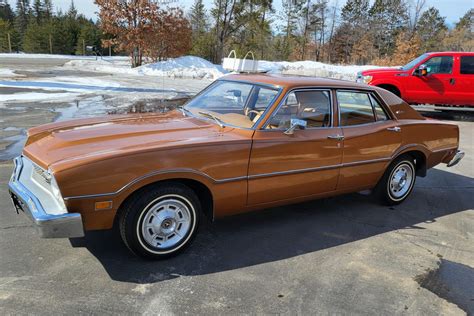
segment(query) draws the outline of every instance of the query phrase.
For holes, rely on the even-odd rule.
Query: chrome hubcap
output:
[[[144,240],[150,245],[156,248],[162,249],[172,247],[177,244],[185,238],[189,231],[191,226],[191,214],[187,205],[179,200],[171,198],[170,199],[161,200],[161,201],[151,207],[146,214],[143,220],[141,229]]]
[[[395,198],[401,198],[407,194],[411,187],[413,180],[413,170],[411,166],[406,163],[401,163],[392,173],[389,185],[390,194]]]

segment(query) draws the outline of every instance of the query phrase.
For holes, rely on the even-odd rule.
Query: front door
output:
[[[254,135],[249,165],[248,204],[253,205],[309,196],[336,190],[342,156],[342,141],[337,137],[341,135],[341,129],[333,126],[333,107],[330,90],[301,89],[289,92],[272,117],[268,119],[263,129],[256,131]],[[296,129],[293,133],[288,135],[284,133],[289,127],[292,118],[306,121],[306,129]]]
[[[374,186],[385,170],[385,167],[402,143],[401,130],[396,121],[391,119],[387,112],[383,109],[377,96],[369,92],[353,91],[336,91],[339,108],[339,125],[342,129],[344,140],[344,144],[342,166],[339,179],[338,190],[356,190],[368,188]]]
[[[454,73],[454,61],[453,56],[449,55],[445,56],[438,56],[432,57],[423,63],[426,67],[428,74],[425,76],[412,75],[407,78],[406,93],[406,99],[411,100],[417,103],[440,104],[451,104],[455,99],[456,80]]]

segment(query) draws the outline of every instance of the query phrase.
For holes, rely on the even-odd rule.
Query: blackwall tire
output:
[[[413,190],[416,179],[416,168],[414,160],[411,156],[406,155],[398,158],[390,164],[374,190],[374,193],[377,199],[384,205],[397,205],[406,200]]]
[[[195,192],[187,186],[177,183],[167,183],[148,187],[137,192],[125,202],[120,211],[119,223],[121,236],[126,246],[136,255],[150,259],[164,259],[175,255],[187,248],[196,235],[199,223],[201,208],[199,200]]]

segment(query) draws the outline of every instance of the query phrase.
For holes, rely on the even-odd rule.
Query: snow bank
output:
[[[216,65],[202,58],[194,56],[184,56],[177,58],[168,60],[142,66],[137,69],[138,73],[146,75],[163,76],[177,78],[193,78],[216,79],[222,76],[227,72],[223,69],[221,65]]]
[[[64,67],[69,67],[84,70],[118,74],[141,75],[165,77],[178,78],[193,78],[216,79],[224,75],[226,72],[220,65],[216,65],[202,58],[194,56],[185,56],[181,57],[144,65],[136,68],[131,68],[129,60],[120,59],[120,60],[109,59],[89,60],[72,60],[66,63]]]
[[[284,62],[277,62],[261,61],[259,64],[259,71],[266,71],[269,73],[279,73],[310,76],[323,77],[355,81],[358,72],[370,69],[379,68],[378,66],[364,65],[365,66],[349,65],[335,65],[312,61]]]
[[[118,58],[93,60],[89,59],[77,59],[67,62],[64,66],[84,70],[117,74],[138,75],[177,78],[190,78],[215,80],[223,76],[228,73],[221,65],[216,65],[204,59],[194,56],[184,56],[165,61],[148,64],[135,68],[130,68],[130,61],[124,57]],[[369,69],[378,68],[377,66],[367,65],[363,66],[351,65],[335,65],[312,61],[306,61],[290,62],[282,61],[278,62],[264,61],[259,61],[259,71],[271,73],[278,73],[333,78],[354,81],[358,72]]]

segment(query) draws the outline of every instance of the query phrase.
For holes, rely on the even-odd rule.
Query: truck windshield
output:
[[[264,113],[268,106],[272,104],[280,90],[278,89],[257,84],[223,80],[219,80],[212,84],[206,89],[191,100],[184,106],[184,110],[196,117],[203,118],[214,122],[222,126],[231,126],[243,128],[252,128]]]
[[[423,61],[427,56],[427,54],[424,54],[413,60],[401,68],[402,70],[407,71],[411,69],[419,63]]]

